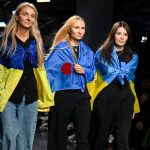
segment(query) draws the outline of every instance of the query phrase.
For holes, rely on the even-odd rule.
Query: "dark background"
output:
[[[65,20],[71,16],[76,14],[81,16],[85,19],[87,28],[86,30],[86,34],[84,39],[93,50],[96,51],[104,41],[110,30],[114,22],[121,20],[123,20],[127,22],[131,28],[132,34],[133,39],[134,49],[138,53],[139,57],[139,62],[138,69],[136,73],[136,78],[135,82],[137,86],[143,78],[150,78],[150,71],[149,67],[150,59],[150,0],[51,0],[51,2],[43,3],[37,3],[36,0],[28,0],[28,2],[34,3],[38,11],[39,15],[38,20],[39,26],[45,46],[46,50],[50,47],[54,36],[57,31],[63,24]],[[36,134],[33,149],[36,150],[42,150],[40,149],[46,150],[47,140],[47,126],[48,128],[47,121],[48,117],[47,113],[45,114],[39,114]],[[12,11],[18,6],[17,5],[25,1],[19,0],[0,0],[0,21],[3,21],[7,23],[10,19],[12,15]],[[72,142],[68,142],[67,149],[70,150],[74,150],[74,141]],[[0,32],[2,32],[4,28],[0,28]]]
[[[134,46],[135,50],[139,53],[139,65],[137,73],[137,80],[145,76],[149,76],[150,72],[148,63],[149,59],[150,49],[150,0],[51,0],[51,2],[41,3],[37,3],[36,0],[28,0],[28,2],[34,3],[38,10],[39,14],[38,20],[39,24],[39,28],[41,32],[46,49],[47,51],[51,44],[54,36],[57,31],[62,25],[65,20],[71,16],[76,14],[81,16],[85,19],[87,26],[86,34],[84,39],[95,52],[100,46],[103,42],[108,34],[111,27],[113,23],[117,21],[122,20],[126,21],[131,27]],[[0,21],[4,21],[7,23],[12,16],[12,12],[16,7],[20,3],[25,1],[19,0],[0,0]],[[3,28],[0,28],[0,31],[3,31]],[[143,41],[142,39],[143,36]]]

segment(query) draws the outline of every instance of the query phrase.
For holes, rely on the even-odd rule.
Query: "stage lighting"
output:
[[[147,36],[142,36],[141,39],[141,43],[146,43],[147,39],[148,39]]]
[[[14,11],[16,10],[12,11],[13,16],[14,15],[16,11]]]
[[[37,0],[37,2],[50,2],[50,0]]]
[[[5,22],[0,22],[0,27],[6,27],[6,26]]]

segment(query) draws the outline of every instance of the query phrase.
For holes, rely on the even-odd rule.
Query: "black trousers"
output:
[[[112,84],[102,90],[99,94],[95,100],[93,108],[91,123],[90,139],[91,143],[91,149],[94,150],[106,150],[106,147],[111,130],[114,125],[116,133],[115,136],[116,145],[115,150],[129,150],[128,141],[128,136],[130,128],[133,113],[134,103],[134,97],[128,85],[121,86],[117,84]]]
[[[67,126],[71,118],[73,118],[74,123],[75,127],[76,137],[77,143],[76,150],[89,150],[89,144],[88,137],[90,122],[90,117],[91,113],[90,106],[90,96],[87,90],[83,93],[79,90],[64,90],[66,91],[62,91],[56,92],[55,97],[55,105],[49,114],[49,120],[48,139],[48,150],[66,150],[67,142]]]

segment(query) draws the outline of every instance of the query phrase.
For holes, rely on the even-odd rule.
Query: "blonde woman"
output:
[[[38,29],[37,20],[38,14],[36,9],[34,5],[30,3],[25,2],[20,4],[16,9],[15,13],[12,17],[5,29],[2,36],[0,38],[1,45],[0,46],[0,95],[0,107],[2,126],[2,150],[32,150],[33,141],[35,132],[37,116],[38,108],[43,110],[49,108],[49,106],[53,105],[53,100],[52,96],[50,92],[50,88],[43,65],[43,51],[42,40]]]
[[[50,54],[45,63],[48,78],[50,82],[49,82],[53,92],[55,92],[54,101],[55,101],[55,105],[53,109],[50,113],[49,122],[49,131],[48,150],[66,150],[67,138],[66,132],[68,124],[71,118],[73,119],[76,133],[77,149],[85,150],[89,150],[88,133],[89,129],[90,117],[90,96],[88,92],[85,84],[94,79],[94,74],[93,70],[94,62],[94,56],[93,52],[82,40],[85,33],[85,21],[79,16],[71,16],[60,29],[55,36]]]

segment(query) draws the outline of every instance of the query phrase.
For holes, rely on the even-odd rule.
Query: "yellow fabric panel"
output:
[[[93,109],[93,104],[96,97],[100,91],[108,85],[105,81],[104,82],[100,73],[96,72],[94,79],[94,80],[88,83],[87,82],[87,87],[90,95],[91,97],[91,109]],[[135,97],[134,109],[134,113],[136,113],[140,112],[140,109],[138,100],[135,90],[134,85],[130,80],[130,86],[131,90]]]
[[[38,111],[43,112],[48,112],[50,108],[50,106],[53,106],[54,104],[54,93],[52,93],[47,77],[46,72],[44,66],[42,66],[42,67],[34,69],[35,76],[37,81],[38,97],[39,98],[38,101]]]
[[[139,113],[140,112],[140,108],[139,103],[135,90],[134,85],[132,81],[130,81],[130,87],[135,98],[134,107],[134,113]]]
[[[97,71],[94,78],[94,80],[88,83],[87,82],[87,87],[90,95],[91,97],[91,109],[93,109],[93,104],[96,97],[100,91],[108,85],[105,81],[104,82],[101,76],[101,73],[100,75]]]
[[[0,64],[0,112],[2,112],[3,111],[8,100],[16,87],[18,83],[20,78],[21,78],[23,71],[18,69],[11,68],[9,69],[4,66]]]

